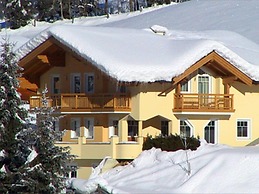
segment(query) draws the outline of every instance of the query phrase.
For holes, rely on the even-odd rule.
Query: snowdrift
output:
[[[259,169],[259,146],[236,148],[223,145],[219,145],[209,144],[202,142],[201,146],[195,151],[186,150],[188,151],[181,150],[174,152],[165,152],[155,148],[142,152],[131,164],[124,166],[119,166],[108,171],[90,178],[89,180],[80,180],[74,179],[70,182],[70,186],[74,187],[77,191],[82,193],[87,192],[92,192],[96,189],[98,185],[110,193],[255,193],[259,192],[259,183],[258,179]],[[191,171],[189,175],[186,170],[188,166],[186,151]]]

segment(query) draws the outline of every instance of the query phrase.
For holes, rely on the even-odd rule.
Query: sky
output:
[[[259,28],[259,0],[254,0],[194,0],[180,4],[173,5],[127,14],[111,15],[109,19],[102,17],[82,18],[76,19],[74,25],[68,20],[57,22],[53,24],[45,23],[37,23],[36,27],[30,25],[15,31],[9,30],[1,30],[0,35],[4,37],[8,36],[12,40],[17,42],[16,49],[24,45],[18,53],[22,56],[30,51],[51,35],[55,36],[66,45],[70,46],[74,44],[74,48],[79,54],[95,63],[101,70],[120,80],[129,81],[136,80],[140,75],[133,77],[129,70],[136,69],[144,75],[149,75],[145,81],[163,79],[168,80],[170,76],[177,75],[207,53],[214,49],[254,79],[259,80],[258,60]],[[197,151],[187,151],[190,168],[190,175],[186,171],[188,164],[186,160],[186,152],[182,150],[175,152],[163,152],[157,148],[142,152],[130,165],[115,168],[102,174],[98,173],[102,164],[96,169],[90,180],[72,179],[67,183],[83,193],[93,191],[98,184],[108,191],[114,193],[229,193],[258,193],[259,189],[258,175],[259,171],[259,147],[255,146],[251,147],[235,148],[222,145],[207,144],[203,142]],[[87,31],[90,36],[85,38],[84,45],[91,41],[102,43],[89,47],[81,47],[76,36],[71,37],[71,32],[81,34]],[[159,25],[168,29],[166,36],[155,35],[149,28],[154,25]],[[174,71],[167,71],[176,63],[185,64],[183,69],[178,69]],[[156,69],[160,62],[156,59],[164,59],[163,63],[171,62],[161,68]],[[144,66],[139,66],[149,58],[149,64],[154,67],[148,69]],[[139,51],[146,48],[150,49],[148,54]],[[119,68],[119,64],[124,64],[124,68]],[[128,42],[133,47],[127,48]],[[177,48],[178,52],[170,53]],[[134,56],[132,60],[126,57]],[[108,53],[99,53],[104,50]],[[114,67],[109,64],[118,64]],[[130,37],[127,41],[124,37]],[[162,71],[163,77],[159,77]],[[116,55],[113,55],[116,50]]]

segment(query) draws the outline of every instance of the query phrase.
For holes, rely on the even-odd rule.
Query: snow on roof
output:
[[[65,45],[72,49],[78,54],[95,65],[102,71],[115,78],[120,81],[125,81],[130,82],[134,81],[145,82],[150,82],[162,80],[169,81],[174,77],[184,72],[189,67],[202,58],[211,52],[215,51],[253,79],[259,81],[259,68],[258,64],[259,54],[259,46],[245,38],[233,32],[219,31],[192,32],[172,31],[166,36],[157,35],[150,31],[144,30],[101,27],[89,27],[70,25],[64,25],[62,26],[56,26],[49,28],[30,40],[24,45],[17,50],[17,55],[21,58],[25,56],[42,43],[52,36]]]
[[[69,186],[81,193],[87,192],[88,193],[94,192],[98,184],[110,193],[199,193],[257,193],[259,189],[258,175],[259,171],[259,146],[243,147],[230,147],[225,145],[213,144],[208,144],[202,140],[200,147],[196,151],[186,150],[188,151],[180,150],[173,152],[166,152],[154,148],[144,151],[134,160],[129,165],[116,167],[104,173],[94,176],[89,179],[84,181],[75,179],[71,181]],[[190,175],[185,171],[190,164]]]

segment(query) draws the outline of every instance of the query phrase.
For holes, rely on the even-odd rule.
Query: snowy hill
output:
[[[82,193],[94,191],[98,184],[104,189],[111,193],[187,193],[258,193],[259,189],[258,175],[259,171],[259,147],[251,147],[235,148],[222,145],[215,145],[202,142],[201,146],[195,151],[187,151],[191,171],[190,175],[183,169],[187,169],[186,154],[184,150],[180,150],[175,152],[164,152],[159,149],[154,149],[143,151],[130,165],[116,167],[87,181],[73,179],[70,185]]]
[[[158,10],[147,13],[134,17],[102,25],[104,26],[126,28],[133,28],[140,29],[149,28],[154,25],[160,25],[172,30],[198,31],[209,30],[224,30],[236,32],[259,44],[259,5],[259,0],[192,0],[190,1],[175,5],[171,5]]]

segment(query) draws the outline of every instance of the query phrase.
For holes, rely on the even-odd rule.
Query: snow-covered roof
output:
[[[62,43],[70,48],[78,54],[95,65],[101,70],[117,80],[131,82],[131,81],[150,82],[162,80],[169,81],[174,77],[182,73],[189,67],[199,60],[213,51],[215,51],[254,80],[259,81],[259,46],[244,37],[233,32],[221,31],[188,32],[180,31],[170,31],[168,35],[164,36],[155,34],[149,30],[126,29],[102,27],[89,27],[69,25],[51,27],[41,33],[37,36],[31,39],[17,50],[17,54],[21,58],[25,56],[42,43],[52,36]]]

